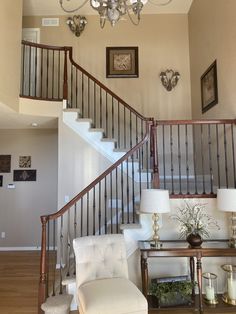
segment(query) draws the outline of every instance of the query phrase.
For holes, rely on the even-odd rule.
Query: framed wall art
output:
[[[201,77],[201,89],[202,109],[202,113],[204,113],[218,103],[218,97],[217,76],[217,66],[216,59],[203,74]]]
[[[138,47],[107,47],[106,50],[106,77],[109,78],[134,78],[139,76],[138,63]]]
[[[31,156],[19,156],[19,167],[22,168],[31,168]]]
[[[3,185],[3,177],[4,176],[0,175],[0,187],[4,186]]]
[[[10,173],[11,171],[11,155],[0,155],[0,173]]]
[[[14,170],[13,175],[13,181],[36,181],[36,170]]]

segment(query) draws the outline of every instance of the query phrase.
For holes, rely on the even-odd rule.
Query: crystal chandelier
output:
[[[128,14],[129,18],[134,25],[138,25],[140,20],[140,15],[143,7],[148,1],[153,4],[161,6],[162,5],[167,5],[174,0],[158,0],[160,2],[156,2],[157,0],[85,0],[74,9],[67,9],[65,3],[72,0],[59,0],[60,5],[63,10],[68,13],[72,13],[80,9],[89,1],[90,1],[90,5],[93,9],[97,11],[100,17],[100,25],[102,29],[105,25],[106,20],[110,21],[111,25],[114,26],[119,20],[122,16]]]

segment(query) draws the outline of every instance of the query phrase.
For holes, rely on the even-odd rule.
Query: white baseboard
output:
[[[41,247],[0,247],[0,251],[37,251],[41,250]]]
[[[41,246],[36,246],[32,247],[0,247],[0,251],[39,251],[41,250]],[[49,250],[54,250],[54,248],[53,247],[49,247]],[[57,247],[55,247],[55,250],[57,250]]]

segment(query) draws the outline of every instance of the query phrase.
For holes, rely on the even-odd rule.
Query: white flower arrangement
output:
[[[193,234],[198,235],[202,237],[209,237],[210,235],[209,229],[216,228],[219,230],[220,228],[216,220],[211,216],[206,213],[206,207],[205,209],[206,204],[196,203],[198,204],[190,204],[186,201],[185,204],[184,208],[177,208],[178,213],[176,215],[172,215],[171,218],[178,221],[180,224],[180,238],[184,238],[188,236],[189,234]]]

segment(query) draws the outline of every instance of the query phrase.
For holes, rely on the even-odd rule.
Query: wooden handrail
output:
[[[73,47],[67,46],[54,46],[42,44],[30,42],[28,41],[22,40],[22,44],[25,45],[34,47],[39,48],[45,49],[52,50],[67,51]]]
[[[204,119],[202,120],[156,120],[155,122],[157,126],[160,125],[184,125],[209,124],[236,124],[236,119]]]

